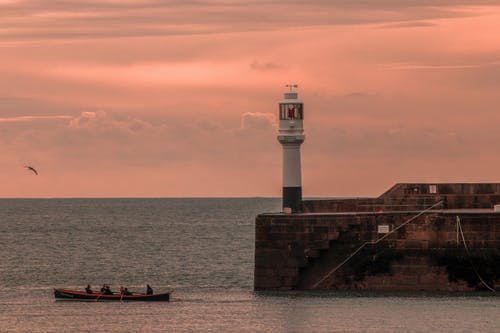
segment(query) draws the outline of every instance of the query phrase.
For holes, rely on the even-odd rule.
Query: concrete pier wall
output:
[[[489,286],[500,290],[500,213],[494,213],[492,208],[499,198],[498,193],[439,193],[405,194],[405,185],[398,184],[379,198],[369,199],[328,200],[322,202],[306,201],[304,205],[309,213],[299,214],[261,214],[256,217],[255,268],[255,290],[308,290],[312,289],[327,290],[398,290],[459,291],[482,290],[487,288],[479,277]],[[428,211],[375,244],[368,244],[351,257],[365,242],[375,242],[386,234],[378,232],[394,230],[421,212],[423,208],[411,203],[415,196],[427,196],[425,208],[444,199],[446,209]],[[387,210],[395,202],[405,208]],[[464,191],[474,191],[473,187],[463,186]],[[462,234],[469,250],[463,245]],[[500,186],[490,186],[496,191]],[[360,207],[371,207],[364,210]]]

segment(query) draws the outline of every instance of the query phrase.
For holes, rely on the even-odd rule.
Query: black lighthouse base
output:
[[[292,213],[297,213],[302,211],[302,188],[300,187],[283,187],[283,203],[282,207],[285,208],[291,208]]]

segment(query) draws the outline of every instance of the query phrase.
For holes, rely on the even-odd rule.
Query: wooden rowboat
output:
[[[91,294],[85,292],[63,289],[54,288],[54,295],[57,300],[67,300],[90,301],[161,301],[165,302],[170,300],[170,292],[166,293],[156,294],[152,294],[134,293],[131,295],[122,295],[119,293],[114,293],[108,295],[100,292],[96,292]]]

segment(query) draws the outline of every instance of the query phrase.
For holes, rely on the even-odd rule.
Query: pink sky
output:
[[[118,197],[255,196],[279,196],[281,192],[281,147],[276,139],[277,105],[287,83],[299,83],[299,95],[304,102],[306,140],[302,148],[304,196],[376,196],[397,182],[499,182],[500,156],[497,152],[500,139],[500,1],[350,0],[312,1],[304,0],[284,1],[272,0],[220,1],[156,0],[32,1],[0,0],[0,197]],[[41,172],[37,177],[22,167],[29,163]]]

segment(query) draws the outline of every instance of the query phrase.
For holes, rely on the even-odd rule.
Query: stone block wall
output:
[[[320,200],[304,200],[302,204],[302,209],[304,213],[320,213],[343,212],[372,212],[395,211],[418,211],[423,210],[439,202],[442,202],[442,206],[436,208],[451,209],[493,209],[494,205],[500,204],[500,194],[437,194],[433,195],[427,194],[411,194],[401,195],[391,192],[377,198],[328,199]]]
[[[392,231],[417,213],[401,211],[388,213],[384,211],[329,214],[260,214],[256,220],[255,267],[255,290],[328,289],[406,290],[474,290],[483,288],[472,265],[487,283],[499,288],[500,270],[500,214],[472,212],[453,213],[444,211],[426,213],[375,244],[368,244],[343,265],[337,268],[341,263],[366,242],[374,242],[384,235],[378,233],[378,225],[388,225]],[[457,227],[457,215],[470,252],[466,252]]]

